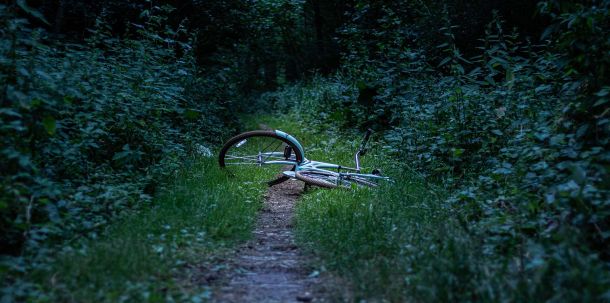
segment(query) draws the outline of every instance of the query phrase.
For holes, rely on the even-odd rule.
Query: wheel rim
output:
[[[228,150],[224,157],[224,166],[243,165],[248,165],[261,166],[273,161],[287,160],[284,156],[284,149],[289,145],[281,140],[276,138],[259,136],[242,139],[236,143]],[[292,151],[289,160],[296,161],[296,157]]]
[[[219,162],[220,166],[225,168],[232,175],[248,179],[266,181],[279,177],[281,170],[281,165],[272,163],[270,161],[301,161],[302,156],[296,154],[292,144],[277,136],[274,133],[262,131],[243,134],[235,137],[228,141],[221,151]],[[290,147],[290,156],[286,158],[285,153],[287,147]],[[293,166],[287,166],[285,170],[290,170]]]

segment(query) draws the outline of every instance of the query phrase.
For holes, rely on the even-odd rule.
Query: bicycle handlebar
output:
[[[360,151],[363,151],[365,149],[366,145],[368,142],[373,131],[371,128],[368,128],[366,133],[365,134],[362,142],[360,146]]]
[[[368,142],[373,131],[370,127],[365,134],[362,142],[359,149],[356,153],[354,157],[355,159],[356,171],[360,173],[360,163],[359,158],[360,156],[365,154],[366,152],[366,145]]]

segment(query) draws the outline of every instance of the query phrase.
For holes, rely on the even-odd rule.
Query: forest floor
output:
[[[327,275],[321,275],[311,267],[312,260],[300,250],[295,242],[293,230],[294,226],[294,214],[295,204],[303,191],[304,183],[297,181],[291,180],[269,188],[265,198],[265,203],[259,214],[253,233],[253,239],[238,247],[223,260],[224,267],[214,267],[220,269],[212,278],[215,284],[212,301],[217,302],[324,302],[329,300],[330,289],[339,285]]]

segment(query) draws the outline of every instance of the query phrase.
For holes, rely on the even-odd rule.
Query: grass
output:
[[[510,294],[517,286],[519,279],[505,260],[496,260],[494,252],[485,251],[481,235],[468,229],[467,225],[447,202],[448,192],[423,181],[409,165],[389,157],[381,146],[374,144],[362,161],[365,171],[379,167],[396,182],[373,189],[360,189],[356,191],[324,190],[309,190],[296,205],[296,224],[297,240],[312,253],[319,256],[321,266],[339,274],[352,285],[355,301],[382,301],[397,302],[412,301],[435,302],[458,301],[501,301],[516,298]],[[352,156],[358,146],[361,134],[348,130],[336,131],[332,125],[320,125],[314,109],[319,109],[326,96],[318,92],[334,92],[322,83],[313,83],[311,87],[283,92],[275,95],[277,99],[296,108],[292,117],[282,117],[278,123],[273,125],[296,136],[304,145],[307,158],[344,164],[353,164]],[[372,142],[381,141],[373,135]],[[301,121],[300,124],[285,121]]]
[[[560,250],[561,256],[551,255],[541,244],[523,237],[515,250],[500,250],[492,244],[503,239],[502,234],[478,226],[460,213],[468,206],[451,204],[446,190],[425,182],[405,163],[398,162],[384,154],[384,149],[374,144],[362,161],[365,171],[378,166],[396,181],[374,189],[360,189],[353,191],[317,189],[306,191],[296,208],[296,232],[299,243],[311,253],[319,257],[320,267],[337,273],[351,285],[355,301],[389,302],[413,301],[418,302],[563,302],[585,302],[608,301],[610,294],[605,287],[609,281],[594,279],[605,276],[608,268],[599,262],[596,255],[584,256],[576,251],[577,243],[571,243]],[[282,116],[267,124],[293,135],[303,143],[307,158],[347,165],[353,163],[352,156],[358,145],[361,135],[354,132],[336,132],[333,128],[316,126],[304,127],[298,123],[299,119],[291,116]],[[495,229],[502,229],[505,222],[494,222]]]
[[[447,209],[441,204],[443,192],[435,190],[420,180],[406,165],[398,163],[387,157],[373,135],[370,152],[361,159],[365,171],[380,168],[397,182],[382,184],[381,188],[369,189],[365,188],[353,191],[317,189],[307,191],[297,205],[296,224],[298,241],[312,253],[318,256],[323,266],[337,272],[353,285],[356,300],[375,298],[401,302],[405,298],[409,287],[416,287],[416,281],[407,281],[405,273],[412,267],[421,266],[423,262],[434,263],[429,252],[426,259],[412,252],[422,248],[437,251],[438,247],[422,247],[442,238],[448,230],[460,230],[456,222],[451,220]],[[355,132],[349,134],[336,132],[332,127],[322,132],[316,128],[303,127],[295,117],[286,116],[268,120],[268,125],[294,135],[303,145],[308,159],[353,166],[353,155],[359,145],[362,134]],[[443,299],[442,295],[433,295],[429,298]],[[446,295],[445,299],[452,299]]]
[[[387,156],[373,135],[370,152],[362,160],[364,171],[380,168],[395,181],[373,189],[364,188],[353,191],[316,189],[307,191],[296,206],[296,224],[297,240],[311,253],[319,257],[320,266],[337,273],[352,285],[355,300],[402,302],[407,300],[428,302],[469,301],[478,298],[492,301],[504,299],[492,290],[486,298],[481,298],[481,288],[496,289],[505,282],[493,275],[506,272],[506,268],[495,268],[497,262],[490,261],[490,256],[483,253],[475,235],[470,235],[446,201],[446,191],[424,182],[406,163],[401,163]],[[335,131],[332,127],[322,131],[316,127],[307,128],[295,123],[298,119],[287,117],[269,124],[291,133],[303,143],[307,158],[348,165],[353,163],[353,154],[359,145],[362,134]]]
[[[486,251],[480,240],[482,236],[471,231],[460,221],[455,209],[446,202],[447,192],[423,181],[406,163],[400,163],[387,155],[373,136],[371,150],[362,160],[365,171],[380,168],[395,181],[373,189],[361,189],[353,191],[316,189],[307,191],[296,206],[296,224],[297,240],[311,253],[319,257],[321,266],[337,273],[352,284],[355,300],[400,302],[407,301],[441,302],[452,301],[497,301],[516,299],[511,292],[520,287],[518,273],[503,261],[494,259],[494,253]],[[336,132],[333,128],[303,127],[292,117],[280,117],[267,124],[292,134],[302,142],[308,159],[328,161],[345,165],[354,163],[352,157],[359,144],[361,133]]]
[[[258,178],[256,170],[238,178],[230,178],[219,169],[215,158],[201,158],[178,174],[165,193],[155,198],[152,208],[135,214],[112,225],[102,238],[87,240],[78,249],[65,252],[59,257],[51,270],[37,273],[38,279],[44,282],[48,296],[31,299],[35,301],[113,302],[130,301],[163,302],[182,299],[205,298],[210,294],[207,289],[200,287],[188,288],[184,276],[185,264],[198,262],[222,248],[248,238],[266,189],[261,182],[247,182]]]
[[[572,243],[561,252],[567,254],[561,258],[547,255],[542,246],[526,239],[517,246],[527,253],[516,251],[500,251],[485,243],[502,239],[487,230],[475,227],[459,215],[460,208],[447,202],[447,192],[424,182],[406,163],[400,163],[387,156],[373,136],[371,151],[361,160],[365,171],[378,167],[396,181],[374,189],[342,190],[308,189],[296,206],[296,232],[298,242],[309,252],[319,257],[318,265],[342,276],[352,287],[355,301],[392,302],[416,301],[427,302],[481,301],[486,302],[513,301],[527,302],[550,301],[596,301],[606,282],[582,278],[603,276],[608,267],[597,264],[595,255],[585,259],[573,249],[578,243]],[[153,302],[205,300],[210,294],[206,287],[190,285],[185,279],[185,264],[196,263],[219,252],[219,248],[226,247],[248,238],[266,186],[261,182],[268,171],[257,169],[231,179],[219,169],[215,159],[204,158],[182,171],[164,194],[155,198],[154,208],[131,216],[112,226],[101,239],[86,241],[81,248],[63,253],[51,270],[38,273],[38,281],[44,281],[45,294],[28,301],[112,302],[120,301]],[[338,132],[331,128],[310,127],[294,116],[274,116],[249,117],[246,122],[249,129],[257,129],[259,122],[294,135],[304,146],[307,158],[350,166],[362,135],[356,132]],[[565,278],[557,279],[557,270],[569,273]],[[601,287],[593,291],[580,291],[594,287]],[[559,264],[554,260],[570,260]]]

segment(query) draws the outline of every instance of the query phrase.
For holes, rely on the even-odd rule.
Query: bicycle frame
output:
[[[283,160],[261,161],[258,165],[294,165],[296,171],[316,171],[336,174],[340,178],[349,178],[353,176],[379,180],[389,180],[389,177],[372,174],[359,173],[359,169],[324,162],[305,159],[305,160],[300,163],[294,160]],[[267,156],[280,156],[284,153],[274,152],[276,153],[268,153],[260,154],[258,158],[263,158]],[[285,171],[283,174],[294,178],[294,171]],[[349,172],[342,172],[341,170],[351,171]]]
[[[362,177],[370,179],[385,180],[389,180],[389,177],[381,176],[373,174],[366,174],[360,173],[359,164],[357,164],[358,168],[345,167],[340,165],[317,161],[306,160],[308,161],[296,166],[296,171],[302,171],[306,170],[310,171],[329,172],[335,173],[341,178],[345,177],[348,178],[352,176]],[[341,172],[341,170],[346,170],[352,172]],[[331,171],[335,169],[337,171]]]
[[[370,179],[385,180],[389,180],[389,177],[381,176],[374,174],[366,174],[360,173],[360,168],[359,157],[363,152],[364,146],[361,145],[361,146],[354,158],[355,160],[356,168],[347,167],[335,164],[318,161],[309,160],[305,158],[300,163],[295,160],[281,160],[263,161],[263,159],[269,156],[283,156],[283,153],[279,152],[262,153],[258,155],[259,165],[294,165],[296,171],[316,171],[336,174],[340,179],[345,178],[349,178],[353,176],[361,177]],[[306,153],[298,140],[292,136],[279,130],[275,130],[275,133],[293,143],[295,147],[299,149],[303,157]],[[294,171],[284,172],[286,176],[294,177]],[[362,145],[365,145],[370,134],[370,130],[365,137]],[[349,171],[347,172],[341,172],[341,170]]]

